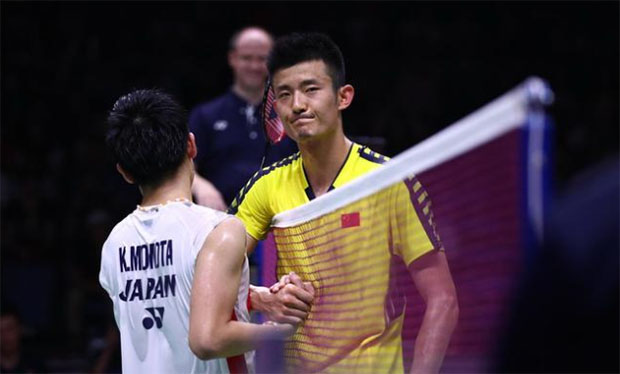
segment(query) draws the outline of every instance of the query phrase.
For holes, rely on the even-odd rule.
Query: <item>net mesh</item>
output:
[[[443,372],[485,371],[491,369],[493,350],[498,341],[518,274],[525,262],[528,247],[541,231],[531,226],[542,219],[534,217],[542,209],[532,209],[532,201],[541,204],[544,187],[539,176],[545,173],[545,164],[531,162],[533,154],[544,155],[545,118],[540,116],[541,80],[532,79],[484,108],[392,160],[383,167],[300,208],[276,216],[265,251],[263,280],[268,284],[292,270],[315,287],[315,299],[309,317],[284,347],[286,372],[401,372],[410,368],[415,340],[423,318],[425,308],[407,267],[429,251],[440,250],[446,253],[459,298],[460,317],[444,362]]]
[[[381,336],[390,325],[395,327],[403,321],[395,321],[402,313],[402,280],[406,271],[403,258],[412,260],[435,247],[424,230],[425,222],[430,228],[432,216],[428,196],[414,178],[404,183],[400,183],[306,223],[290,228],[276,228],[273,233],[278,250],[278,275],[293,271],[312,284],[317,292],[310,316],[286,347],[285,356],[292,370],[322,371],[327,367],[347,372],[365,370],[372,372],[394,372],[394,357],[400,355],[400,339],[396,335]],[[368,362],[361,368],[357,367],[360,361]],[[410,253],[404,253],[404,248],[411,248]],[[421,209],[412,209],[412,202]],[[421,213],[420,220],[416,214],[416,210]],[[358,349],[361,343],[365,349]]]

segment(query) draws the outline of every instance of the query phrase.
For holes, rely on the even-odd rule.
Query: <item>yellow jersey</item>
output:
[[[328,373],[375,372],[403,373],[403,367],[401,334],[404,320],[404,288],[408,284],[403,277],[410,279],[407,267],[413,260],[434,249],[443,249],[434,228],[428,195],[417,180],[413,177],[305,223],[291,227],[273,229],[277,250],[277,277],[294,271],[305,281],[310,281],[315,289],[315,298],[309,317],[287,344],[284,353],[288,369],[292,372],[324,372]],[[309,202],[314,197],[304,172],[301,156],[297,153],[258,172],[241,191],[231,206],[231,212],[243,221],[249,234],[256,239],[264,238],[275,215]],[[388,158],[372,151],[366,147],[353,143],[348,155],[330,189],[339,187],[381,166]]]
[[[315,197],[308,182],[299,151],[294,154],[258,171],[247,183],[232,202],[228,212],[234,214],[244,222],[247,232],[254,238],[258,240],[264,239],[269,229],[272,218],[277,214],[294,208],[307,203]],[[332,184],[329,190],[340,187],[356,178],[373,170],[388,160],[388,158],[356,143],[352,143],[344,163]]]

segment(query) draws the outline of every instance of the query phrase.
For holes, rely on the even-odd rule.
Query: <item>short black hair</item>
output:
[[[345,84],[345,66],[343,56],[338,46],[334,43],[330,37],[323,33],[312,33],[294,33],[281,37],[277,39],[268,59],[268,70],[271,77],[280,70],[304,62],[318,60],[323,61],[327,67],[327,73],[331,76],[334,91]]]
[[[134,91],[119,98],[114,105],[107,118],[108,128],[106,142],[119,164],[134,180],[139,185],[156,186],[175,172],[181,164],[186,154],[189,132],[187,122],[187,112],[172,96],[158,89],[145,89]]]

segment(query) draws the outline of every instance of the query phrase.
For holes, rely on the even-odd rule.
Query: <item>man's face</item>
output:
[[[266,63],[271,46],[271,40],[269,36],[257,30],[251,30],[243,33],[238,39],[236,44],[236,48],[229,53],[229,63],[232,69],[236,83],[246,90],[261,90],[267,77],[267,72]]]
[[[332,80],[327,71],[327,67],[322,60],[314,60],[300,63],[276,72],[273,78],[273,83],[276,99],[276,111],[284,125],[287,135],[297,142],[302,143],[307,140],[320,138],[337,130],[340,122],[337,93],[333,91]]]

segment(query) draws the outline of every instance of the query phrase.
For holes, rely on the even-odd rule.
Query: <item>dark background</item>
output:
[[[340,2],[336,3],[278,2],[269,3],[151,2],[1,2],[1,214],[2,305],[16,305],[27,328],[27,338],[31,347],[56,370],[86,371],[91,367],[111,316],[111,305],[97,281],[100,248],[112,225],[134,209],[140,197],[134,187],[124,184],[103,144],[104,118],[117,97],[133,89],[159,87],[171,92],[188,108],[225,92],[232,79],[225,57],[230,34],[246,25],[264,26],[277,36],[293,31],[321,31],[330,35],[342,49],[347,65],[347,80],[357,88],[354,103],[345,113],[345,130],[349,135],[381,137],[387,141],[382,151],[390,157],[415,144],[495,98],[533,74],[547,79],[557,98],[550,111],[555,121],[554,190],[560,190],[578,173],[608,157],[617,157],[619,137],[618,80],[618,2]]]

